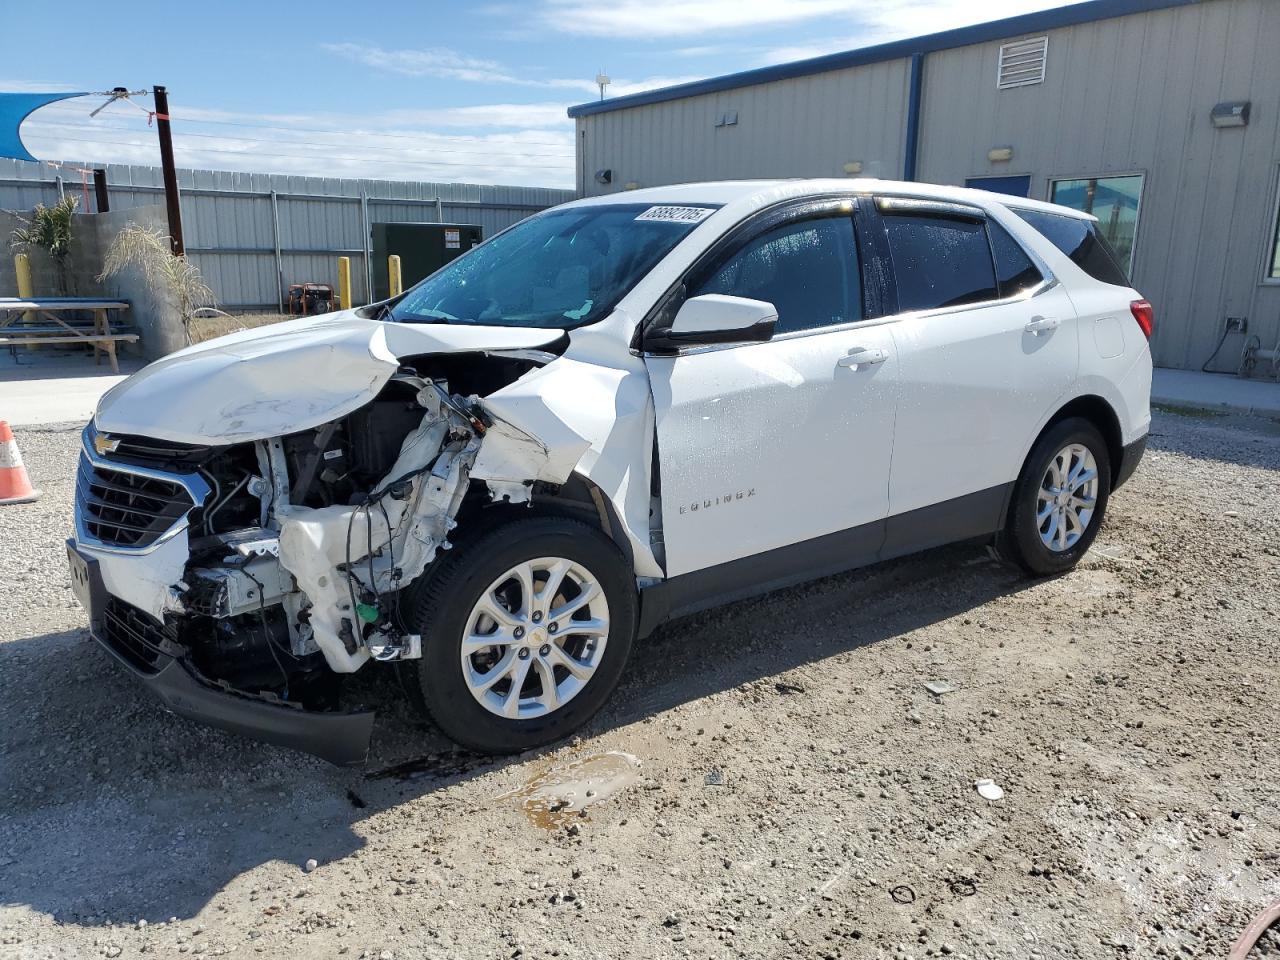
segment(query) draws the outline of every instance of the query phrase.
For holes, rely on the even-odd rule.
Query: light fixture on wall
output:
[[[859,160],[846,162],[843,166],[844,173],[850,176],[855,176],[861,174],[863,170],[863,162]]]
[[[601,185],[609,185],[612,181],[612,170],[608,168],[604,168],[596,171],[594,177],[595,181]]]
[[[1011,146],[992,147],[988,152],[987,157],[990,162],[1007,162],[1012,159],[1014,152]]]
[[[640,188],[639,182],[635,181],[629,181],[625,184],[623,189],[628,191],[635,190]]]
[[[1211,123],[1216,128],[1242,127],[1248,125],[1250,116],[1251,101],[1228,101],[1216,104],[1211,111]]]

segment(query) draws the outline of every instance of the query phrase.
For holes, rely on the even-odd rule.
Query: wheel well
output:
[[[1068,418],[1080,417],[1089,421],[1101,432],[1107,444],[1113,485],[1121,465],[1123,450],[1122,436],[1118,417],[1109,403],[1098,395],[1086,395],[1074,399],[1058,410],[1041,431],[1040,437],[1056,424]]]
[[[613,541],[622,552],[628,564],[634,565],[633,552],[609,499],[594,483],[578,474],[573,474],[563,485],[534,484],[530,500],[526,503],[494,502],[485,483],[475,480],[456,519],[457,529],[450,539],[477,536],[502,523],[533,516],[560,516],[569,517],[596,527]]]

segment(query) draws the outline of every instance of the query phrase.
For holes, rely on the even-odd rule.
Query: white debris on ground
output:
[[[812,584],[671,625],[637,648],[621,688],[582,739],[542,753],[494,761],[458,753],[411,717],[385,664],[353,677],[355,695],[380,709],[372,765],[387,775],[365,775],[176,719],[151,700],[84,634],[84,617],[70,591],[62,542],[69,529],[78,429],[18,431],[20,449],[44,500],[0,512],[0,892],[0,956],[490,957],[1099,957],[1218,956],[1280,889],[1280,758],[1273,744],[1280,678],[1275,649],[1280,603],[1280,425],[1259,421],[1157,415],[1149,458],[1114,500],[1096,552],[1072,575],[1031,583],[988,561],[980,548],[955,548]],[[1006,796],[990,803],[975,792],[978,779],[993,779]],[[939,695],[924,685],[944,677],[953,690]]]

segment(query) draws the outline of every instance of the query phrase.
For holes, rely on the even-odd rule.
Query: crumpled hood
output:
[[[153,363],[107,392],[99,403],[94,419],[99,430],[110,433],[140,435],[174,442],[218,445],[270,438],[317,427],[352,412],[374,398],[399,367],[398,359],[413,355],[537,348],[556,341],[564,330],[433,324],[406,324],[374,321],[346,311],[319,317],[307,317],[235,333],[173,353]]]

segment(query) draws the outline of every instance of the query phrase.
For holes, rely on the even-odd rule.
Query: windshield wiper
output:
[[[438,322],[467,322],[442,311],[431,309],[418,313],[414,313],[403,315],[397,318],[400,322],[419,322],[423,323]]]

